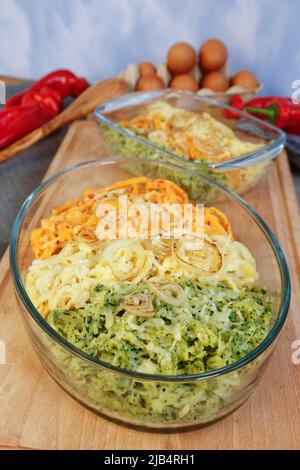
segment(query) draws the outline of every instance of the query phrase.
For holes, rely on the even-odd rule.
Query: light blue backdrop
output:
[[[174,42],[181,40],[188,41],[198,48],[199,44],[209,36],[218,36],[227,43],[230,53],[229,65],[232,70],[251,68],[265,85],[265,93],[291,94],[291,82],[300,78],[300,41],[299,34],[300,0],[294,0],[27,0],[0,0],[0,73],[36,78],[52,69],[60,67],[69,68],[93,80],[116,74],[130,62],[148,60],[158,63],[164,61],[167,48]]]

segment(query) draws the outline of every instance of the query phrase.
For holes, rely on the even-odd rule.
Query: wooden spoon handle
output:
[[[88,88],[66,108],[59,114],[42,126],[36,129],[29,134],[17,141],[0,152],[0,163],[3,163],[7,161],[28,148],[43,138],[51,134],[56,130],[73,121],[81,118],[92,112],[99,104],[116,96],[126,93],[128,89],[126,82],[120,79],[109,79],[96,83]]]

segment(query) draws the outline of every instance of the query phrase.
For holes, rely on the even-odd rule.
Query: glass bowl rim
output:
[[[224,367],[202,373],[186,375],[168,375],[150,374],[123,369],[100,360],[83,352],[64,338],[51,327],[34,306],[27,293],[17,264],[17,251],[20,232],[26,215],[32,204],[40,194],[54,182],[65,175],[81,168],[96,165],[112,165],[116,163],[124,163],[124,158],[120,157],[104,158],[82,162],[65,168],[55,173],[44,181],[35,189],[31,192],[22,205],[18,213],[12,229],[9,251],[10,268],[16,293],[23,306],[37,325],[58,345],[85,361],[101,369],[126,376],[132,379],[141,381],[180,382],[190,382],[211,379],[234,371],[251,362],[263,353],[273,342],[279,334],[285,322],[290,304],[291,292],[291,284],[288,266],[282,250],[274,234],[255,209],[238,195],[207,177],[189,169],[183,169],[179,165],[163,162],[155,162],[151,160],[138,158],[126,159],[126,162],[152,164],[165,166],[178,171],[185,171],[198,178],[204,179],[209,185],[214,186],[242,207],[259,227],[267,239],[274,253],[279,268],[282,285],[281,302],[277,319],[267,336],[259,345],[244,357]]]
[[[272,152],[277,152],[281,151],[286,141],[286,135],[284,131],[268,122],[262,120],[243,111],[232,107],[215,99],[198,95],[192,92],[184,90],[168,88],[160,91],[140,92],[131,92],[111,100],[105,102],[96,108],[94,115],[96,121],[100,121],[124,136],[134,140],[140,144],[147,146],[155,150],[163,153],[168,157],[182,163],[182,161],[195,168],[227,169],[243,167],[249,165],[260,163],[273,157]],[[139,136],[107,118],[103,113],[121,109],[127,105],[136,105],[144,103],[152,99],[165,97],[170,94],[175,94],[183,96],[191,97],[196,101],[205,102],[215,107],[234,112],[249,122],[255,122],[260,128],[266,127],[278,136],[275,140],[272,140],[262,148],[243,154],[238,157],[233,157],[222,162],[210,163],[190,161],[166,149],[163,149],[154,143],[146,139]]]

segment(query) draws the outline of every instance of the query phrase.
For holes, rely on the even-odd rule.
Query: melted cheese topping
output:
[[[184,277],[205,283],[222,284],[234,290],[250,289],[257,283],[258,277],[254,259],[246,247],[233,239],[230,224],[225,214],[213,207],[204,209],[204,241],[205,249],[198,248],[196,253],[189,248],[179,255],[178,240],[118,240],[108,241],[99,239],[95,233],[98,220],[96,207],[99,201],[118,201],[119,194],[126,194],[131,202],[139,201],[159,203],[170,201],[182,204],[188,202],[187,195],[177,186],[169,180],[151,180],[147,178],[135,178],[95,190],[87,189],[80,198],[53,209],[50,218],[41,220],[41,227],[34,230],[31,236],[32,248],[36,258],[29,269],[26,281],[26,289],[36,308],[45,318],[53,309],[79,309],[89,301],[91,289],[100,283],[106,285],[122,283],[138,283],[148,281],[159,283]]]
[[[143,115],[137,116],[129,120],[120,121],[120,125],[129,129],[142,137],[145,137],[154,143],[182,156],[192,161],[203,160],[210,162],[219,162],[248,153],[262,146],[261,144],[242,141],[234,133],[232,129],[214,118],[211,114],[204,112],[201,114],[176,107],[162,101],[157,101],[149,105],[147,112]]]
[[[215,273],[207,273],[193,267],[180,262],[174,253],[161,258],[145,247],[142,242],[117,240],[109,243],[99,243],[93,246],[85,243],[74,242],[66,245],[57,255],[44,259],[35,259],[29,269],[26,281],[26,289],[34,305],[43,316],[47,316],[50,311],[57,308],[70,309],[77,309],[83,306],[89,299],[91,289],[98,284],[110,285],[120,282],[138,283],[142,281],[162,282],[167,279],[175,280],[183,276],[195,280],[210,283],[216,285],[220,283],[234,290],[250,289],[257,284],[258,278],[255,261],[247,248],[243,245],[227,236],[221,235],[215,235],[208,238],[216,245],[220,252],[223,260],[221,269]]]
[[[130,204],[141,203],[162,204],[188,204],[188,196],[181,188],[171,181],[163,179],[152,180],[144,177],[140,177],[123,181],[98,189],[88,189],[83,192],[81,198],[73,200],[52,209],[50,218],[42,218],[40,227],[32,231],[31,238],[31,244],[33,252],[36,258],[45,259],[60,252],[66,244],[76,241],[80,242],[84,241],[90,244],[96,243],[102,237],[96,230],[99,220],[97,209],[100,203],[109,204],[116,209],[117,219],[120,211],[120,196],[126,196]],[[207,234],[217,233],[231,235],[231,229],[227,217],[217,209],[212,207],[204,209],[204,229]],[[133,217],[127,221],[128,225],[136,219]],[[198,206],[194,205],[194,220]]]

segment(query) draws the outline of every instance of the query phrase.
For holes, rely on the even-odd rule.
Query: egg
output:
[[[155,75],[147,75],[140,78],[139,79],[136,86],[136,91],[148,91],[160,89],[166,88],[162,79]]]
[[[199,54],[199,58],[201,69],[205,71],[213,71],[219,69],[224,66],[227,60],[228,54],[227,49],[223,42],[218,39],[209,39],[203,43],[200,49]]]
[[[222,92],[226,91],[229,87],[229,80],[222,72],[218,71],[212,71],[214,72],[207,73],[204,77],[202,81],[202,86],[203,88],[207,88],[216,92]]]
[[[143,62],[138,64],[138,67],[140,75],[141,76],[155,75],[156,73],[156,68],[152,63],[148,62]]]
[[[233,76],[232,81],[232,85],[235,86],[240,86],[246,89],[254,89],[258,87],[259,83],[256,77],[251,71],[247,70],[243,70],[238,72]]]
[[[195,92],[199,89],[199,86],[197,81],[192,75],[188,74],[181,74],[172,79],[170,86],[172,88],[176,88],[190,91]]]
[[[183,74],[188,72],[193,69],[196,63],[196,53],[192,46],[186,43],[182,42],[181,43],[177,43],[172,46],[169,50],[167,56],[167,64],[170,71],[175,74]]]

